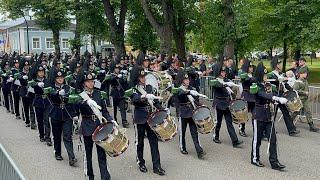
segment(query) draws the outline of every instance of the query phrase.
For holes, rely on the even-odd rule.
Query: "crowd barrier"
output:
[[[25,178],[20,171],[2,145],[1,143],[0,145],[0,179],[3,180],[25,180]]]
[[[320,87],[313,86],[309,86],[309,104],[311,109],[312,115],[313,118],[319,120],[320,120]],[[214,79],[213,78],[213,77],[208,76],[204,76],[200,78],[200,93],[205,95],[208,96],[209,100],[214,100],[213,89],[209,84],[210,80]],[[240,84],[240,80],[233,80],[235,84]]]

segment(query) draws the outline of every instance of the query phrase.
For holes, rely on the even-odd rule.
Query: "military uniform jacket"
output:
[[[190,84],[191,86],[196,88],[200,86],[200,83],[199,74],[196,72],[199,71],[198,68],[192,66],[188,68],[191,68],[188,71],[189,78]]]
[[[267,122],[271,121],[271,111],[270,106],[269,104],[271,103],[273,95],[272,93],[266,93],[264,84],[258,83],[258,91],[255,95],[256,103],[255,102],[255,107],[253,111],[253,119],[255,119],[259,121],[263,121]]]
[[[244,79],[241,79],[243,90],[241,97],[246,101],[249,102],[255,102],[255,96],[248,91],[250,91],[250,87],[255,81],[253,77],[248,77]]]
[[[231,98],[226,88],[226,86],[221,83],[217,84],[219,85],[214,86],[214,92],[213,90],[214,96],[213,107],[217,107],[215,108],[219,110],[224,110],[228,109],[230,104]],[[227,82],[230,81],[226,78],[224,78],[223,82]]]
[[[178,116],[182,118],[191,118],[193,114],[194,107],[193,106],[188,98],[188,95],[192,95],[190,93],[190,91],[185,91],[182,89],[180,87],[177,93],[177,100],[179,104],[178,107]],[[199,102],[199,98],[194,96],[192,96],[194,99],[195,100],[194,103],[196,106],[200,106]],[[195,90],[193,87],[189,86],[188,86],[187,90]]]
[[[4,70],[3,75],[1,75],[2,79],[2,91],[5,93],[9,93],[11,89],[12,83],[13,82],[7,82],[8,79],[14,75],[10,74],[7,74],[5,73],[11,70]]]
[[[69,120],[76,116],[75,108],[73,104],[68,103],[68,95],[70,90],[70,86],[64,84],[60,87],[58,87],[55,85],[53,86],[54,90],[55,91],[48,96],[48,97],[52,104],[51,110],[49,113],[49,118],[50,116],[52,120],[57,120],[64,121]],[[59,91],[61,90],[64,89],[65,93],[65,95],[63,96],[59,95]]]
[[[19,79],[20,83],[21,87],[20,85],[19,95],[22,97],[27,97],[28,95],[28,79],[23,79],[23,75],[24,76],[26,75],[27,77],[29,73],[23,72],[22,70],[21,75],[21,77]]]
[[[110,94],[113,98],[117,99],[121,99],[124,98],[125,91],[128,89],[128,85],[126,80],[124,78],[120,78],[115,74],[113,75],[112,76],[110,80],[110,84],[112,88]]]
[[[280,83],[277,75],[273,72],[269,73],[271,74],[268,74],[268,79],[275,79],[276,81],[269,82],[272,84],[277,88],[277,91],[279,91],[279,96],[282,96],[284,91],[283,86],[280,86],[280,92],[278,88],[279,88],[279,83]],[[282,82],[284,83],[284,87],[288,90],[290,91],[294,89],[287,83],[287,81]],[[281,71],[279,74],[280,75],[282,75]]]
[[[19,79],[15,79],[12,83],[12,88],[10,89],[14,92],[19,92],[19,85],[15,84],[14,82]],[[13,68],[12,68],[11,72],[12,70],[12,75],[16,75],[14,74],[19,73],[19,69]]]
[[[309,92],[309,86],[307,80],[303,79],[298,79],[294,84],[293,88],[297,91],[301,100],[304,101],[308,99],[307,93]]]
[[[33,101],[33,106],[35,106],[37,108],[51,108],[50,105],[48,98],[44,94],[43,88],[39,87],[38,84],[39,82],[43,82],[45,85],[44,87],[48,86],[49,84],[48,80],[44,78],[45,79],[35,79],[36,84],[31,87],[33,88],[35,93],[35,97]]]
[[[134,92],[131,97],[133,104],[135,107],[134,112],[134,116],[133,123],[140,124],[144,124],[147,122],[149,114],[151,113],[151,107],[146,98],[141,98],[142,94],[142,93],[137,90],[137,87],[135,87],[134,90]],[[150,85],[146,85],[144,88],[147,94],[154,94],[156,93],[154,89]],[[162,109],[162,108],[159,101],[158,100],[154,100],[154,106],[158,109]]]
[[[82,120],[80,128],[80,132],[81,132],[83,136],[91,136],[96,128],[100,125],[100,121],[99,119],[95,119],[89,118],[87,117],[93,116],[95,115],[92,110],[89,106],[86,101],[81,101],[78,105],[83,120]],[[107,110],[105,102],[102,98],[99,90],[94,89],[92,93],[93,94],[88,94],[90,98],[96,102],[102,109],[101,110],[102,116],[108,121],[112,121],[113,119]]]

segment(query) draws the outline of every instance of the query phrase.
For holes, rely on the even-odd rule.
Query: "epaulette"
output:
[[[243,80],[247,79],[249,77],[247,73],[241,73],[240,75],[240,79]]]
[[[126,90],[124,95],[126,98],[130,98],[131,97],[134,92],[135,94],[135,88],[131,88],[127,90]]]
[[[209,86],[217,87],[221,85],[221,81],[220,83],[217,79],[214,79],[209,81]]]
[[[257,94],[259,90],[259,86],[255,83],[252,83],[251,87],[250,85],[250,91],[249,89],[250,94]]]

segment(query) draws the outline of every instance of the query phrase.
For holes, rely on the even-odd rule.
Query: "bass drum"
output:
[[[232,115],[233,121],[236,124],[246,123],[249,119],[248,112],[247,103],[243,100],[235,100],[231,102],[229,108]]]
[[[103,148],[108,155],[112,157],[116,157],[125,152],[129,145],[129,141],[125,135],[121,132],[119,130],[117,126],[112,122],[106,122],[106,123],[99,125],[94,132],[92,136],[93,141],[98,145]]]
[[[158,110],[150,115],[147,122],[150,127],[161,141],[168,141],[172,139],[177,133],[177,126],[174,121],[174,118],[167,114],[167,111],[163,110]]]
[[[160,101],[164,102],[168,102],[171,96],[171,94],[168,88],[169,87],[172,85],[172,78],[167,72],[163,71],[158,71],[160,72],[149,72],[145,77],[146,81],[146,85],[150,85],[157,90],[158,95],[162,97],[163,99]]]
[[[288,91],[286,92],[285,92],[283,97],[287,99],[288,101],[286,105],[288,109],[291,113],[295,112],[299,112],[303,106],[303,105],[299,97],[296,92],[297,91]]]
[[[202,105],[204,106],[199,106],[193,110],[193,113],[192,118],[196,125],[198,132],[202,134],[207,134],[212,132],[215,127],[215,122],[214,122],[210,112],[210,109],[206,106]]]

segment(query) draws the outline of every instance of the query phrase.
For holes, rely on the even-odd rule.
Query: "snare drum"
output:
[[[288,91],[284,93],[284,99],[285,97],[288,101],[286,105],[288,109],[291,113],[300,111],[303,106],[303,105],[299,97],[295,91]]]
[[[198,132],[202,134],[206,134],[211,133],[215,126],[215,123],[212,118],[210,111],[210,109],[206,106],[202,105],[204,106],[199,106],[193,110],[193,113],[192,118],[196,125]]]
[[[165,141],[171,140],[177,133],[177,126],[174,121],[173,117],[172,117],[166,113],[168,112],[164,110],[158,110],[150,115],[147,122],[150,127],[155,133],[160,140]]]
[[[249,119],[248,112],[247,103],[243,100],[235,100],[231,102],[229,108],[232,115],[233,121],[236,124],[246,123]]]
[[[128,147],[129,143],[129,141],[125,135],[121,132],[119,130],[117,126],[112,122],[106,122],[106,123],[99,125],[94,132],[92,136],[93,141],[98,145],[103,148],[108,155],[112,157],[116,157],[125,152]]]

